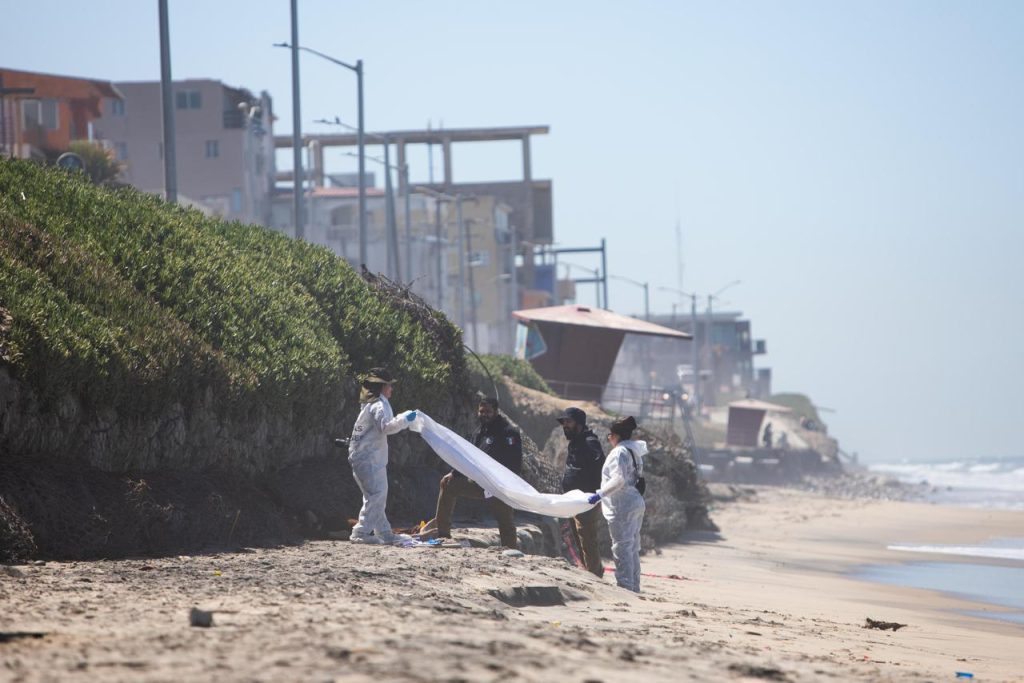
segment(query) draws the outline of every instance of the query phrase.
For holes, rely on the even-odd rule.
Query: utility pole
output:
[[[701,413],[700,359],[700,354],[698,346],[698,333],[697,294],[691,294],[691,324],[693,336],[693,341],[691,350],[692,354],[692,362],[694,377],[694,405],[697,411],[698,417]]]
[[[464,330],[466,322],[465,309],[465,253],[464,232],[462,206],[461,196],[456,195],[455,203],[456,205],[456,220],[457,242],[458,264],[458,279],[456,291],[457,299],[457,305],[456,309],[458,314],[459,326]]]
[[[473,346],[475,351],[478,347],[477,314],[477,307],[475,293],[475,282],[472,262],[468,263],[468,277],[470,304],[470,323],[472,332]],[[472,218],[470,221],[465,221],[466,245],[467,253],[472,254],[472,236],[470,226],[473,222]]]
[[[174,102],[173,98],[169,36],[168,0],[158,0],[159,16],[161,85],[162,122],[164,169],[164,180],[165,200],[170,203],[177,203],[176,156],[174,120]]]
[[[304,232],[302,210],[302,197],[304,185],[302,163],[300,88],[299,77],[299,52],[297,0],[291,0],[291,52],[292,80],[293,126],[292,144],[293,152],[293,220],[296,239],[304,239]]]
[[[413,280],[413,272],[411,252],[411,188],[409,182],[409,168],[408,163],[404,163],[401,170],[405,191],[404,202],[405,212],[404,210],[405,244],[406,282],[411,283]]]
[[[394,200],[389,152],[390,142],[386,137],[383,144],[384,150],[385,191],[387,234],[387,259],[388,277],[397,281],[401,281],[401,273],[397,240],[396,209]],[[361,161],[366,157],[360,157]]]
[[[443,257],[442,250],[441,198],[435,196],[435,237],[436,259],[437,306],[437,311],[443,311],[443,272],[442,261]]]
[[[609,309],[608,296],[607,267],[607,261],[606,242],[605,238],[602,238],[600,247],[601,253],[602,290],[603,292],[603,309]]]
[[[710,294],[707,297],[707,303],[705,329],[705,345],[707,352],[709,375],[714,379],[714,353],[712,343],[713,320],[712,303],[714,296]],[[714,396],[714,390],[713,385],[707,394]]]
[[[358,148],[359,196],[359,234],[360,264],[366,264],[368,256],[367,218],[366,211],[366,197],[364,119],[363,61],[360,59],[356,61],[355,70],[357,77],[358,121],[357,144]]]

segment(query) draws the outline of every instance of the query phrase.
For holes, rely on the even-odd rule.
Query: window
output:
[[[25,128],[35,128],[40,127],[50,130],[56,130],[59,126],[59,110],[57,101],[50,99],[32,99],[22,101],[23,124]]]
[[[124,142],[114,142],[115,157],[117,161],[124,161],[128,159],[127,144]]]
[[[201,95],[199,91],[178,91],[176,94],[176,109],[201,109]]]
[[[234,213],[238,213],[242,211],[242,192],[240,188],[233,188],[231,196],[231,211]]]
[[[111,105],[110,110],[112,116],[123,116],[125,112],[124,100],[113,99],[115,100],[111,100]]]
[[[206,158],[215,158],[219,157],[219,145],[217,140],[207,140],[205,144],[205,154]]]

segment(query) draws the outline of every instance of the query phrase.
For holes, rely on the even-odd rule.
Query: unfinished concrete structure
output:
[[[534,245],[549,245],[553,238],[552,184],[550,180],[535,179],[532,172],[531,151],[531,136],[548,134],[548,126],[518,126],[510,127],[401,130],[364,133],[369,145],[389,144],[397,151],[396,166],[401,169],[406,165],[409,145],[427,145],[440,147],[444,171],[440,182],[419,183],[415,188],[406,188],[406,178],[398,174],[397,193],[402,196],[409,191],[416,193],[418,188],[450,195],[491,197],[509,208],[508,222],[516,252],[522,256],[522,266],[505,278],[492,282],[491,286],[509,288],[514,307],[519,307],[523,293],[535,289]],[[521,144],[522,166],[521,178],[487,182],[455,183],[452,144],[469,142],[480,143],[518,140]],[[304,134],[302,143],[309,151],[309,167],[305,174],[314,188],[323,187],[328,177],[324,162],[325,152],[332,147],[357,147],[358,139],[356,133],[328,133],[324,134]],[[292,137],[283,135],[274,138],[276,148],[292,148]],[[277,174],[277,181],[284,183],[293,183],[293,172],[285,171]]]

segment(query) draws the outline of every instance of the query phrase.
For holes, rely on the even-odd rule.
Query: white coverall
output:
[[[598,492],[601,496],[603,514],[607,520],[612,541],[612,550],[616,568],[616,581],[619,586],[640,593],[640,531],[646,506],[643,497],[635,487],[637,479],[643,475],[643,457],[648,451],[646,441],[624,440],[607,454],[602,471],[602,484]],[[633,460],[627,448],[632,450],[638,467],[633,466]]]
[[[392,542],[395,537],[385,513],[388,488],[387,474],[388,452],[387,436],[398,432],[408,427],[410,423],[406,418],[408,410],[395,417],[388,399],[382,396],[376,400],[363,404],[355,423],[349,445],[349,461],[352,467],[354,477],[362,493],[363,502],[358,521],[351,531],[353,538],[369,536],[374,533],[381,541]]]

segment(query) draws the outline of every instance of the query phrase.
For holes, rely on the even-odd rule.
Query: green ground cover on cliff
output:
[[[813,420],[819,424],[824,424],[819,415],[817,408],[807,395],[796,393],[781,393],[771,395],[767,400],[772,403],[784,406],[790,408],[796,416],[803,417]]]
[[[505,377],[522,386],[544,392],[554,396],[554,392],[546,382],[528,361],[509,356],[496,355],[470,356],[468,360],[469,367],[472,372],[484,375],[490,380]]]
[[[0,361],[44,400],[55,402],[70,391],[88,408],[110,407],[127,414],[155,415],[170,402],[186,402],[199,391],[212,391],[221,409],[238,414],[261,404],[312,424],[325,416],[352,387],[354,373],[383,363],[397,369],[402,381],[401,404],[428,406],[433,398],[462,383],[465,371],[460,332],[437,312],[412,311],[365,280],[346,263],[325,249],[262,228],[220,221],[131,189],[109,190],[93,186],[83,178],[22,161],[0,160]]]

